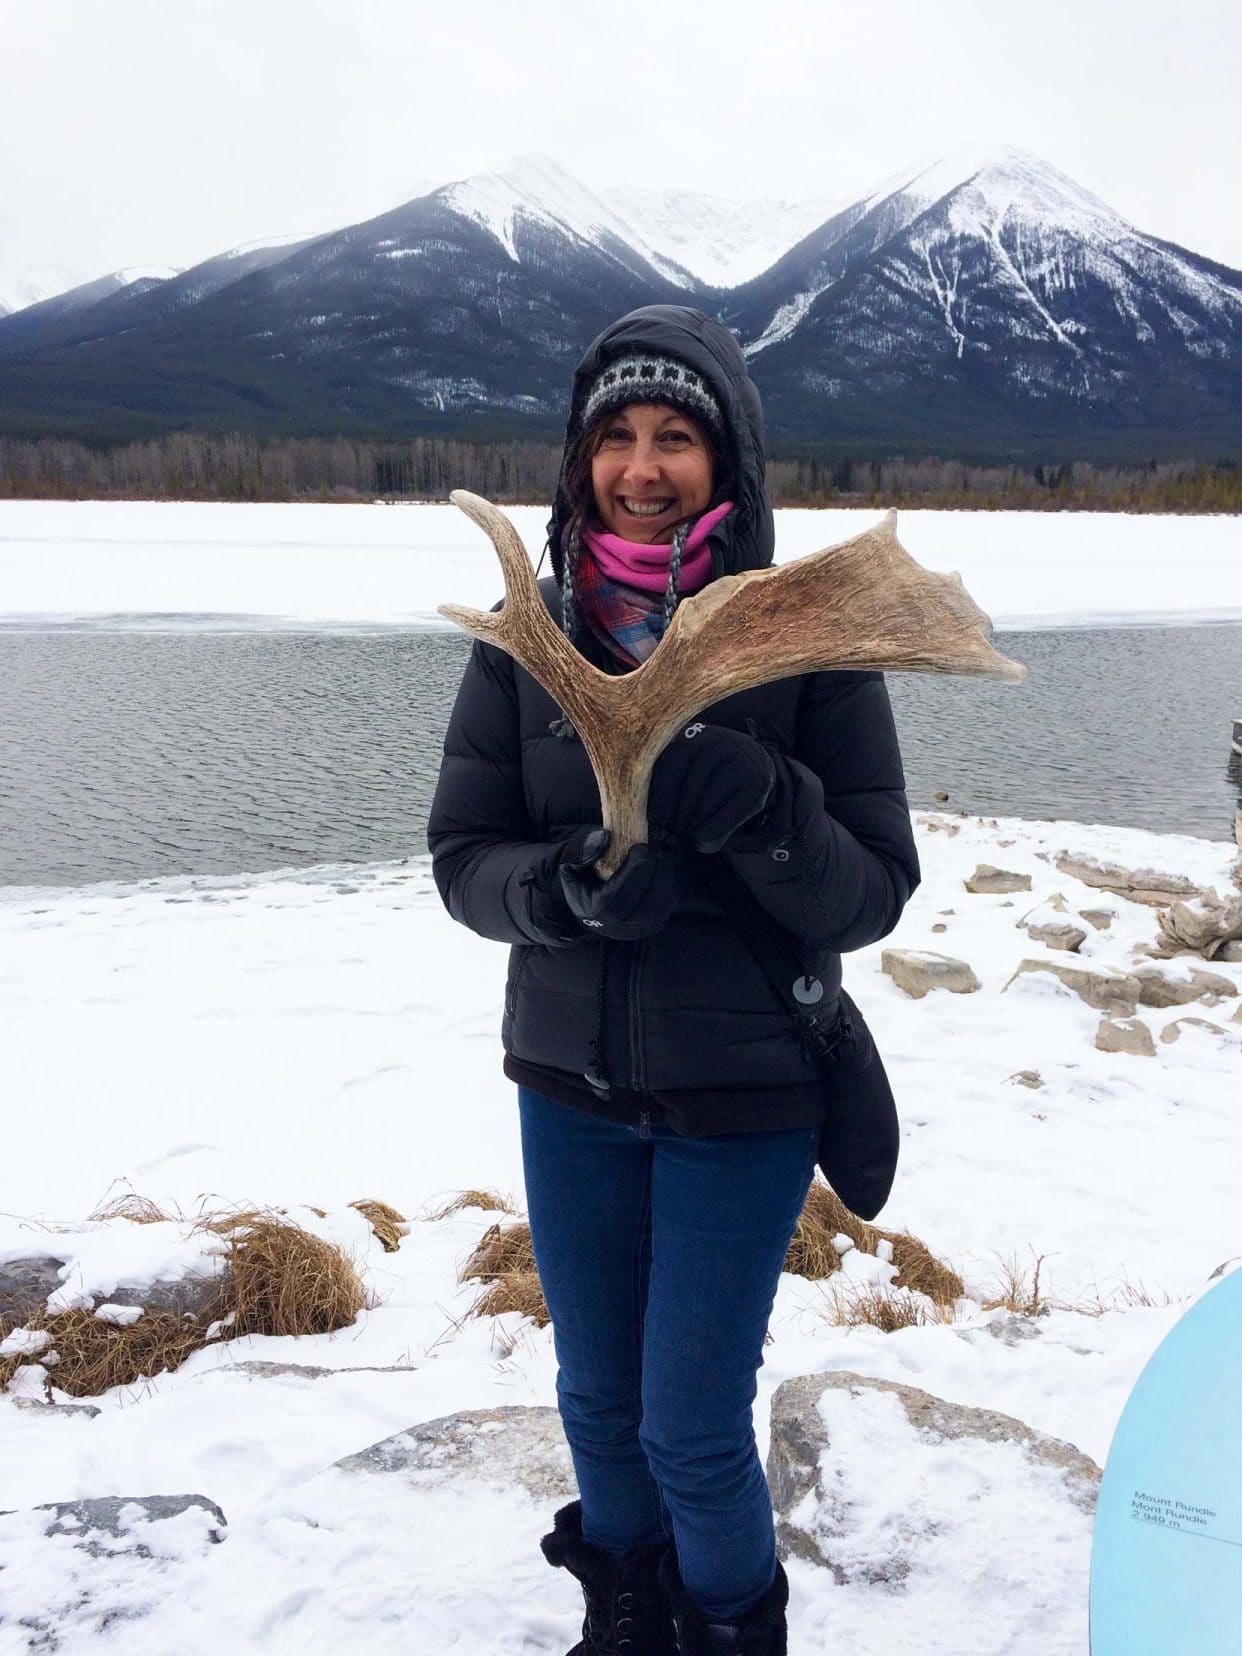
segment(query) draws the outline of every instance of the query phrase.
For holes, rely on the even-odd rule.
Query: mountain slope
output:
[[[742,336],[756,377],[775,399],[774,416],[791,426],[830,425],[835,417],[878,433],[887,425],[936,414],[957,429],[1000,417],[1017,430],[1080,429],[1102,423],[1137,432],[1192,422],[1199,431],[1228,427],[1242,418],[1242,276],[1138,231],[1047,164],[1016,150],[951,156],[865,198],[814,232],[761,277],[732,294],[726,315]]]

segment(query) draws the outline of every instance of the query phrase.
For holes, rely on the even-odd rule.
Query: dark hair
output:
[[[602,445],[607,429],[622,410],[614,408],[603,413],[579,432],[567,449],[561,476],[561,486],[568,507],[561,527],[562,583],[562,625],[572,638],[576,621],[576,607],[574,601],[575,567],[582,536],[595,507],[591,462]],[[711,463],[713,480],[713,501],[721,488],[721,453],[711,433],[688,411],[677,407],[676,412],[692,424],[707,449]]]

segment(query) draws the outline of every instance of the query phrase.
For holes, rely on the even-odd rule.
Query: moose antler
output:
[[[543,686],[567,715],[584,743],[599,786],[603,821],[612,837],[597,866],[604,876],[616,871],[629,849],[647,838],[646,802],[653,763],[678,729],[721,698],[788,676],[831,669],[866,669],[970,675],[1018,682],[1027,669],[997,652],[987,640],[989,620],[968,596],[958,575],[926,572],[898,543],[893,510],[881,523],[838,545],[781,566],[720,578],[679,606],[666,633],[646,662],[625,675],[605,675],[575,650],[541,599],[527,552],[512,522],[487,500],[459,489],[449,499],[490,536],[502,565],[507,596],[500,612],[486,613],[453,605],[440,605],[440,613],[475,636],[508,652]]]

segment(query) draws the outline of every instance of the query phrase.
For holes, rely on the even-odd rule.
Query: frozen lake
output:
[[[435,628],[434,604],[447,598],[488,606],[500,591],[493,552],[453,508],[126,505],[3,502],[0,521],[0,884],[67,884],[178,873],[229,874],[319,863],[380,860],[420,853],[448,710],[469,648],[463,635]],[[998,645],[1031,669],[1021,687],[908,675],[890,678],[914,806],[947,791],[951,810],[1112,823],[1219,839],[1229,837],[1239,786],[1229,763],[1230,720],[1242,715],[1242,549],[1236,520],[910,512],[899,519],[904,543],[929,567],[957,567],[998,623]],[[780,513],[781,548],[804,553],[858,532],[875,513]],[[536,553],[546,513],[527,507],[513,514]]]

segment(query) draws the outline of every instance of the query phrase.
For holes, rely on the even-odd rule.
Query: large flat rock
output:
[[[839,1582],[902,1585],[912,1573],[961,1568],[960,1559],[985,1544],[1003,1556],[1028,1553],[1031,1533],[1046,1526],[1069,1537],[1085,1559],[1101,1470],[1076,1448],[998,1412],[952,1403],[905,1385],[839,1372],[798,1377],[783,1382],[774,1393],[767,1477],[777,1515],[778,1552],[829,1568]]]
[[[465,1479],[509,1486],[517,1484],[539,1500],[565,1501],[576,1493],[576,1480],[557,1409],[515,1405],[483,1410],[468,1410],[418,1424],[334,1463],[337,1468],[348,1473],[399,1476],[420,1487]]]

